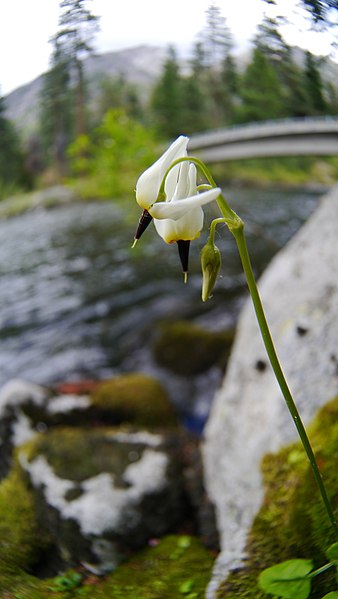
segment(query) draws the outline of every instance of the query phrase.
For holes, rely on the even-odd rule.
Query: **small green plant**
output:
[[[53,579],[53,583],[50,587],[50,590],[56,592],[66,592],[74,589],[80,586],[82,581],[82,576],[79,572],[71,571],[59,576],[58,576]]]
[[[236,242],[264,344],[273,370],[306,454],[331,527],[337,542],[330,546],[326,552],[329,562],[320,568],[313,571],[313,561],[304,559],[293,559],[265,569],[259,577],[259,587],[265,592],[284,599],[307,599],[311,591],[311,580],[330,568],[338,567],[338,526],[311,444],[280,364],[266,318],[253,272],[245,238],[243,221],[229,206],[220,189],[216,185],[209,170],[202,161],[187,154],[188,138],[180,136],[157,161],[140,176],[136,185],[136,199],[143,211],[135,236],[134,246],[153,219],[158,233],[166,243],[176,242],[182,266],[185,283],[188,276],[188,262],[190,242],[198,237],[203,226],[203,206],[211,202],[217,202],[221,215],[212,222],[208,241],[201,253],[201,262],[203,279],[202,290],[202,300],[206,301],[211,296],[221,265],[220,253],[214,242],[216,226],[220,223],[226,224]],[[338,593],[335,591],[326,595],[325,599],[337,599]],[[205,182],[200,183],[198,178],[203,178]]]
[[[326,555],[330,561],[320,568],[313,570],[313,560],[299,559],[288,560],[263,570],[259,577],[258,583],[261,590],[282,599],[307,599],[311,591],[311,582],[313,578],[334,567],[338,570],[338,543],[334,543],[327,550]],[[322,599],[338,599],[338,590],[325,595]]]

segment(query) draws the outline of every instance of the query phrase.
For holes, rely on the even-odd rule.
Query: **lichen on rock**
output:
[[[255,519],[249,533],[245,550],[246,557],[241,567],[231,572],[227,578],[220,585],[215,595],[219,599],[237,599],[241,597],[249,599],[267,599],[267,595],[260,590],[257,585],[258,576],[263,569],[285,560],[297,558],[313,559],[315,569],[328,562],[324,552],[335,539],[328,517],[315,484],[308,460],[300,443],[294,443],[282,449],[277,454],[267,454],[262,463],[265,491],[263,503]],[[338,434],[338,397],[321,409],[308,429],[308,433],[314,447],[316,456],[335,512],[338,516],[337,460]],[[336,589],[335,574],[333,569],[313,580],[311,599],[320,599],[327,593]]]
[[[124,431],[100,427],[96,429],[85,429],[57,428],[44,435],[37,436],[25,446],[21,447],[18,454],[21,467],[28,477],[34,493],[39,510],[41,524],[52,536],[56,545],[72,564],[82,562],[96,571],[112,570],[130,550],[142,547],[150,537],[162,535],[174,527],[181,517],[184,506],[181,467],[173,454],[167,451],[165,440],[161,435],[138,431]],[[102,561],[103,553],[96,550],[104,545],[109,546]]]

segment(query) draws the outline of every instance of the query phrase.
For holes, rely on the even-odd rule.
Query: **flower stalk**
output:
[[[221,263],[220,253],[214,242],[215,228],[219,222],[225,223],[235,238],[260,330],[270,363],[310,464],[318,488],[335,536],[338,541],[338,525],[309,439],[280,364],[268,325],[252,268],[244,233],[244,222],[230,207],[205,164],[198,158],[187,155],[188,138],[181,136],[170,146],[163,156],[141,175],[136,186],[136,201],[144,209],[135,238],[139,238],[152,219],[159,235],[168,243],[177,242],[184,274],[184,279],[186,283],[188,270],[188,257],[190,242],[198,237],[203,225],[203,206],[215,200],[223,217],[214,220],[211,225],[209,238],[201,253],[201,260],[203,277],[202,294],[203,301],[209,298],[217,278]],[[201,174],[207,182],[197,186],[197,173]]]
[[[266,317],[253,272],[244,233],[244,224],[241,220],[228,227],[235,238],[247,283],[254,307],[259,327],[269,360],[287,406],[295,425],[299,436],[311,466],[313,474],[329,519],[331,523],[335,536],[338,540],[338,527],[326,489],[310,442],[305,428],[290,390],[278,358]]]

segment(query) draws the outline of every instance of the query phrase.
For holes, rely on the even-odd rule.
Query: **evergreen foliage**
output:
[[[260,121],[270,119],[274,119],[286,116],[282,96],[282,88],[275,71],[263,52],[257,46],[253,53],[252,61],[248,65],[242,78],[240,95],[241,99],[241,104],[237,112],[237,122]]]
[[[167,59],[164,65],[162,75],[154,89],[151,102],[157,125],[163,136],[171,138],[177,136],[185,130],[184,121],[182,111],[184,106],[183,95],[183,83],[175,49],[170,46]]]
[[[315,58],[310,52],[306,52],[304,76],[304,86],[306,94],[308,111],[309,115],[316,115],[325,114],[326,110],[326,104],[323,91],[324,86],[322,81],[318,63]]]
[[[5,107],[3,98],[0,96],[0,198],[6,193],[25,183],[24,172],[24,157],[20,145],[20,141],[13,125],[5,116]]]
[[[51,40],[53,46],[53,50],[50,69],[45,76],[43,90],[41,96],[41,134],[46,154],[56,164],[59,175],[64,175],[66,171],[66,148],[75,136],[84,134],[86,130],[85,99],[85,81],[83,67],[83,60],[93,51],[93,39],[98,26],[98,17],[92,15],[84,5],[87,0],[62,0],[60,4],[61,14],[59,22],[59,30]]]
[[[184,63],[180,60],[174,47],[170,47],[160,75],[149,95],[142,93],[122,75],[114,78],[108,77],[98,82],[95,95],[90,105],[86,98],[83,68],[83,59],[91,53],[98,20],[84,6],[85,0],[62,0],[59,30],[52,40],[53,50],[51,67],[45,78],[45,85],[42,93],[41,134],[43,153],[61,176],[67,173],[67,161],[71,155],[72,174],[83,175],[98,183],[98,195],[121,194],[125,184],[118,190],[116,166],[121,163],[116,144],[121,140],[123,161],[122,173],[131,168],[132,134],[136,136],[135,149],[136,163],[141,152],[139,142],[154,143],[154,130],[160,139],[174,138],[182,133],[187,135],[209,129],[271,119],[338,114],[338,92],[334,84],[325,82],[321,62],[308,52],[302,60],[298,53],[286,43],[281,34],[281,19],[264,18],[252,43],[252,51],[245,65],[240,67],[235,59],[232,35],[218,5],[212,3],[206,12],[205,25],[192,49],[190,60]],[[318,11],[318,19],[328,15],[329,7],[334,10],[333,1],[301,0]],[[127,128],[124,138],[122,134],[123,122]]]

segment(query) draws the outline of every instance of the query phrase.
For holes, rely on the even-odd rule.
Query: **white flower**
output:
[[[173,142],[163,155],[140,176],[136,185],[136,201],[142,208],[148,210],[151,205],[156,202],[161,184],[164,176],[171,163],[178,158],[187,157],[187,145],[189,140],[190,139],[184,136],[180,136]]]
[[[157,233],[168,243],[177,242],[186,282],[188,267],[189,245],[191,240],[198,238],[203,225],[204,216],[202,206],[215,200],[221,193],[220,188],[214,188],[198,193],[196,180],[197,174],[195,165],[187,160],[183,160],[176,165],[172,167],[165,179],[164,190],[165,201],[157,201],[164,176],[171,164],[178,159],[187,157],[187,150],[188,138],[180,136],[156,162],[143,173],[137,181],[136,190],[136,199],[139,205],[144,209],[135,236],[134,246],[153,218]]]
[[[192,164],[186,161],[174,167],[169,173],[166,179],[165,186],[166,202],[157,202],[149,208],[149,212],[154,219],[154,224],[159,235],[168,243],[183,240],[193,240],[199,237],[203,224],[204,216],[202,206],[216,199],[221,192],[218,188],[212,189],[201,193],[197,193],[196,186],[196,167]]]

